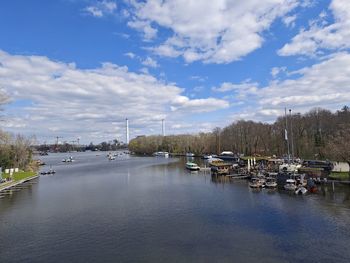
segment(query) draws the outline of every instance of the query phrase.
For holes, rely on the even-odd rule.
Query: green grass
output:
[[[19,181],[36,175],[36,173],[34,172],[27,172],[19,171],[21,172],[14,173],[13,176],[14,181]],[[9,177],[9,174],[3,174],[4,179],[5,178]]]
[[[348,180],[350,179],[349,174],[348,172],[332,172],[329,176],[330,178],[342,180]]]

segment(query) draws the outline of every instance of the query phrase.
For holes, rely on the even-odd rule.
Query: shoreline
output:
[[[4,186],[1,186],[0,184],[0,193],[11,188],[22,184],[29,181],[33,180],[37,178],[39,178],[39,174],[36,174],[36,175],[17,181],[11,182],[8,184]]]

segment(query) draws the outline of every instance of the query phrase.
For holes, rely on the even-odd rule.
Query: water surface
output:
[[[77,161],[73,163],[62,163],[61,160],[68,156],[60,154],[52,154],[43,158],[48,165],[42,169],[48,169],[50,164],[58,172],[52,176],[42,176],[19,191],[6,195],[0,199],[0,262],[190,262],[350,262],[350,252],[348,248],[350,240],[350,192],[347,186],[337,187],[334,194],[331,188],[325,188],[317,195],[296,196],[283,192],[262,190],[257,192],[249,189],[246,181],[231,181],[213,177],[208,173],[189,173],[184,168],[184,160],[172,158],[136,157],[120,156],[114,161],[108,161],[104,153],[71,153]]]

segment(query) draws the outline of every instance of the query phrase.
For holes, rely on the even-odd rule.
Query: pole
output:
[[[129,142],[129,122],[127,118],[126,119],[126,143],[128,146]]]
[[[165,134],[165,121],[166,120],[162,119],[162,135],[164,138]]]
[[[289,147],[288,132],[288,127],[287,114],[286,107],[285,109],[285,139],[287,144],[288,158],[288,164],[290,164],[290,151]]]
[[[290,121],[291,137],[291,150],[292,158],[292,162],[294,162],[294,148],[293,137],[293,133],[292,120],[292,116],[291,109],[289,109],[290,117]]]

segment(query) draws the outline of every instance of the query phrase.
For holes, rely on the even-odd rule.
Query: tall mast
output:
[[[165,134],[165,121],[166,120],[162,119],[162,135],[164,138]]]
[[[288,158],[288,165],[290,162],[290,151],[289,147],[288,132],[288,127],[287,114],[286,107],[285,109],[285,139],[287,144]]]
[[[292,116],[291,109],[289,109],[290,117],[290,121],[291,137],[291,150],[292,158],[292,162],[294,162],[294,148],[293,137],[293,133],[292,120]]]

